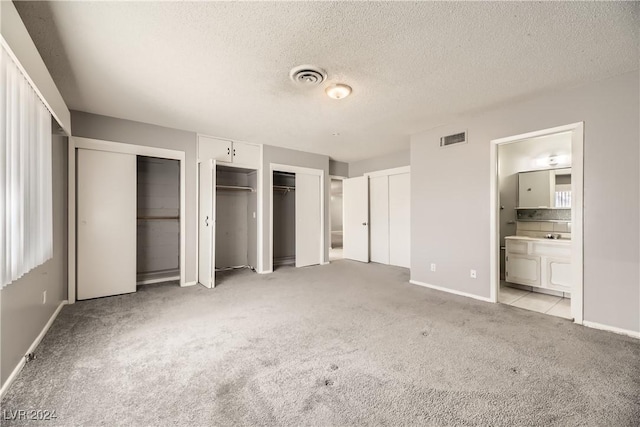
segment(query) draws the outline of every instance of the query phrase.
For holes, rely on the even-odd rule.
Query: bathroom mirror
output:
[[[518,173],[518,208],[555,208],[559,209],[571,207],[571,168],[559,168],[522,172]]]

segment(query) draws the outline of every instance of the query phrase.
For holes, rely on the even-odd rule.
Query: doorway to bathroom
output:
[[[495,302],[569,319],[582,324],[582,261],[583,123],[569,125],[491,141],[493,218],[491,222],[492,288],[491,298]]]

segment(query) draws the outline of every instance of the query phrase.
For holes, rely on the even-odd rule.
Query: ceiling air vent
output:
[[[290,72],[290,76],[291,80],[298,84],[302,86],[316,86],[322,83],[326,79],[327,75],[325,71],[320,68],[310,65],[303,65],[293,68]]]
[[[466,131],[459,133],[453,134],[441,137],[440,140],[440,147],[445,147],[458,144],[467,143],[467,135]]]

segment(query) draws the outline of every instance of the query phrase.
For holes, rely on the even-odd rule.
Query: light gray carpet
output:
[[[28,363],[3,402],[3,410],[32,409],[57,410],[57,420],[40,425],[190,425],[507,425],[615,426],[638,425],[640,418],[640,341],[572,324],[568,321],[504,305],[485,303],[408,284],[407,269],[340,261],[330,265],[298,269],[285,267],[268,276],[244,271],[225,277],[214,291],[198,287],[180,289],[174,285],[148,285],[135,294],[88,301],[65,307],[38,349],[36,361]],[[3,421],[4,426],[26,423]]]

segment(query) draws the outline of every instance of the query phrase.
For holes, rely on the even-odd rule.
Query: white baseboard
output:
[[[64,305],[68,303],[68,300],[63,300],[56,309],[39,334],[27,350],[26,354],[33,353],[48,331],[58,315]],[[19,362],[0,389],[0,400],[3,398],[13,382],[21,371],[25,364],[25,357],[21,357]]]
[[[323,262],[319,265],[326,265],[330,264],[330,261],[326,261],[324,262]]]
[[[271,269],[269,270],[265,270],[257,273],[260,274],[268,274],[273,273],[273,270]]]
[[[174,276],[170,277],[167,277],[151,279],[145,279],[137,282],[136,284],[139,285],[153,284],[158,283],[170,281],[180,280],[180,276]]]
[[[186,282],[181,286],[184,287],[193,286],[197,284],[199,282],[195,281],[190,281],[192,282]]]
[[[628,336],[633,338],[640,339],[640,332],[623,329],[594,322],[583,320],[583,326],[606,331],[613,332],[619,334]]]
[[[493,301],[489,298],[476,295],[447,288],[433,285],[418,281],[414,280],[410,280],[411,285],[412,284],[429,288],[457,295],[471,298],[479,300],[486,302],[490,302],[493,303]]]

